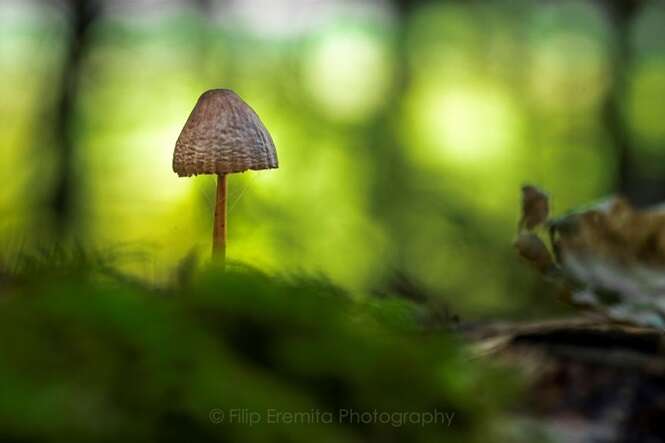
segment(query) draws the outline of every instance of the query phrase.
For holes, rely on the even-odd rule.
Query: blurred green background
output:
[[[381,293],[405,287],[443,299],[464,316],[521,316],[550,309],[536,278],[515,259],[511,244],[518,212],[519,185],[529,181],[552,192],[556,214],[611,192],[623,192],[645,205],[665,196],[665,3],[657,1],[616,1],[486,2],[351,0],[50,1],[2,0],[0,8],[0,255],[70,243],[119,253],[121,269],[158,284],[167,280],[180,261],[190,254],[209,255],[215,186],[214,177],[178,178],[170,168],[175,141],[198,96],[206,89],[223,87],[235,90],[257,111],[275,139],[281,168],[230,176],[229,258],[271,272],[305,272],[324,275],[354,293]]]

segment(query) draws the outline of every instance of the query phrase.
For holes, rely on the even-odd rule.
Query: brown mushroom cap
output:
[[[249,169],[256,170],[278,168],[278,162],[273,140],[255,112],[235,92],[225,89],[214,89],[202,94],[190,115],[176,143],[173,161],[173,169],[180,176],[188,176],[202,174],[225,174],[245,171]]]

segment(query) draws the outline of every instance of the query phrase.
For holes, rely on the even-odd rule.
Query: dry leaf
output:
[[[549,212],[549,207],[548,196],[543,192],[534,186],[530,185],[525,185],[522,189],[522,217],[519,224],[519,230],[526,228],[527,230],[531,230],[544,223],[547,219]]]
[[[556,276],[573,292],[572,300],[575,304],[591,307],[613,319],[665,329],[665,213],[661,208],[639,211],[623,198],[613,197],[594,205],[555,220],[543,220],[547,215],[547,195],[531,186],[525,186],[523,190],[523,211],[520,229],[531,229],[545,222],[550,229],[550,245],[554,253],[554,260],[549,254],[547,247],[535,233],[521,232],[515,242],[518,253],[543,273],[557,268]]]
[[[534,266],[542,273],[547,273],[555,266],[551,255],[544,243],[536,234],[530,233],[523,233],[518,235],[517,239],[514,241],[514,245],[521,257]]]

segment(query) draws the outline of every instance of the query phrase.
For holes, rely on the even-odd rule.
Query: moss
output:
[[[95,259],[78,266],[64,260],[59,264],[22,266],[22,272],[4,272],[0,313],[0,437],[4,441],[231,441],[254,442],[297,441],[414,441],[486,441],[512,390],[502,372],[469,359],[459,341],[446,334],[427,334],[418,328],[417,309],[392,302],[361,303],[328,282],[306,277],[277,278],[249,269],[195,271],[172,287],[157,289],[109,275],[108,268]],[[424,415],[402,416],[396,412],[432,412],[438,424],[402,423],[423,419]],[[212,423],[220,417],[209,417],[223,411],[224,423]],[[455,414],[449,427],[442,414]]]

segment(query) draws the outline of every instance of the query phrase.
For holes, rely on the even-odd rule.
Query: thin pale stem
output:
[[[215,215],[213,237],[213,255],[223,263],[225,259],[226,253],[227,227],[227,179],[226,174],[219,174],[217,184],[217,193]]]

